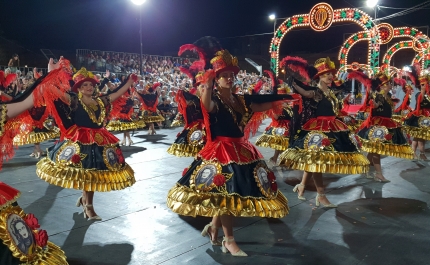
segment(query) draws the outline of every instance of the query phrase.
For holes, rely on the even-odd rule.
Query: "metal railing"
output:
[[[29,71],[30,72],[32,73],[34,67],[25,67],[27,66],[21,67],[15,67],[15,68],[4,65],[0,65],[0,70],[5,71],[7,68],[11,69],[12,72],[16,72],[18,70],[20,71],[22,75],[27,75]],[[38,71],[42,71],[44,75],[48,70],[47,68],[37,68]]]

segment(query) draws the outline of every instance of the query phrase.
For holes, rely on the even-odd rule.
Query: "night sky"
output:
[[[63,50],[87,49],[132,52],[139,52],[139,8],[127,0],[0,0],[0,31],[3,38],[13,40],[30,49],[38,49],[43,48]],[[163,54],[167,51],[177,51],[180,45],[193,42],[200,37],[208,35],[218,37],[222,43],[230,43],[234,38],[227,37],[273,32],[273,22],[268,19],[269,14],[274,13],[279,17],[287,17],[295,14],[308,13],[313,5],[322,1],[304,0],[210,0],[148,0],[142,7],[142,20],[144,45],[144,53],[155,54]],[[285,51],[293,51],[297,49],[320,52],[341,44],[338,40],[344,33],[361,30],[357,25],[332,28],[325,33],[317,33],[310,30],[292,35],[284,41],[289,43]],[[395,26],[421,26],[430,24],[429,8],[411,14],[386,21]],[[425,1],[422,0],[381,0],[379,5],[395,7],[410,7]],[[348,7],[352,6],[359,7],[365,5],[365,1],[343,0],[327,1],[334,8]],[[378,14],[379,18],[400,10],[383,9]],[[365,6],[362,10],[373,15],[373,11]],[[426,28],[421,28],[422,32],[426,33]]]

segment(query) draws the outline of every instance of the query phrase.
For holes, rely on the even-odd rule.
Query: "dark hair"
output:
[[[13,54],[12,58],[13,57],[19,57],[18,54]]]

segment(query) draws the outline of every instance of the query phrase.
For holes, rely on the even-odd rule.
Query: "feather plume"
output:
[[[418,63],[414,63],[412,68],[414,68],[418,76],[422,75],[421,74],[421,65]]]
[[[181,67],[180,65],[179,70],[186,75],[191,79],[194,79],[194,77],[192,73],[191,73],[189,69],[182,66]]]
[[[265,73],[269,76],[271,80],[272,88],[276,87],[277,80],[276,80],[274,75],[272,71],[266,70],[264,70],[264,74]]]
[[[157,82],[158,83],[154,83],[152,87],[153,90],[156,90],[157,88],[157,87],[161,86],[161,83]]]
[[[347,77],[349,79],[355,79],[361,83],[367,88],[371,87],[371,79],[363,73],[358,71],[352,71],[354,72],[350,72]]]
[[[301,76],[307,80],[311,80],[314,75],[309,73],[310,70],[311,72],[313,67],[310,67],[307,62],[307,61],[299,57],[294,57],[288,56],[284,58],[283,58],[279,65],[282,67],[287,67],[291,69],[292,71],[296,72]],[[315,73],[316,75],[316,70]]]
[[[194,72],[198,72],[204,70],[206,63],[205,53],[203,49],[193,44],[185,44],[180,47],[178,54],[178,56],[180,56],[186,51],[191,51],[197,53],[199,60],[195,61],[190,67],[190,71]]]
[[[0,86],[3,86],[3,84],[5,80],[5,75],[4,71],[0,71]]]
[[[394,78],[394,82],[398,85],[402,86],[403,89],[405,87],[407,83],[405,82],[407,81],[401,78]]]
[[[263,86],[263,84],[262,80],[259,80],[255,85],[253,89],[253,93],[255,94],[259,94],[260,91],[262,86]]]
[[[206,83],[210,80],[213,80],[214,79],[216,75],[214,70],[212,69],[209,70],[204,73],[204,74],[203,78],[202,83]]]
[[[5,78],[3,82],[3,86],[6,87],[8,87],[17,77],[18,76],[14,73],[9,73],[11,74],[8,74]]]
[[[410,71],[405,71],[406,76],[411,80],[415,87],[417,87],[418,83],[419,76],[415,68],[414,67],[410,67],[411,71],[409,72]]]

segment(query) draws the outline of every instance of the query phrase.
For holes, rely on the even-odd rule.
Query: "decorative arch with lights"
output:
[[[393,28],[390,24],[386,23],[382,23],[377,26],[380,38],[380,44],[387,44],[394,38],[408,37],[408,38],[412,39],[412,47],[415,51],[419,52],[425,50],[429,47],[429,37],[420,31],[415,28],[405,27]],[[349,52],[354,45],[359,41],[369,41],[369,38],[364,36],[362,31],[354,34],[349,37],[344,43],[339,53],[338,58],[340,62],[340,67],[339,71],[349,64],[347,60]],[[372,53],[369,48],[368,55],[368,64],[371,65]],[[346,67],[346,69],[352,69],[347,67]]]
[[[413,60],[412,64],[419,63],[421,62],[422,64],[422,69],[429,68],[430,66],[430,48],[426,48],[428,49],[421,51],[418,53],[416,55]]]
[[[369,36],[371,60],[370,64],[372,68],[378,67],[379,63],[379,35],[375,24],[370,16],[361,10],[354,8],[346,8],[333,10],[333,9],[328,3],[319,3],[314,6],[308,14],[295,15],[284,20],[274,33],[269,50],[271,58],[271,68],[278,76],[279,64],[279,55],[280,45],[287,33],[295,28],[302,27],[311,27],[313,30],[321,32],[329,28],[333,23],[346,22],[353,22],[360,26]]]

